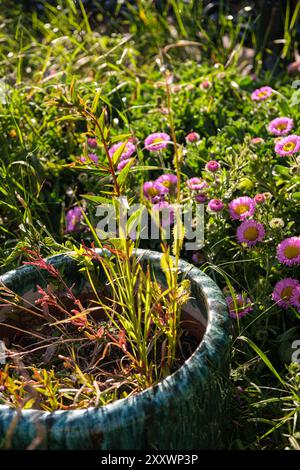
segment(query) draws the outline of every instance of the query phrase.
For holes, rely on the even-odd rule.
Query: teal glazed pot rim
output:
[[[163,406],[174,393],[181,395],[185,390],[191,376],[198,375],[204,376],[210,370],[214,370],[214,365],[221,363],[223,353],[227,350],[230,341],[229,328],[229,318],[225,300],[219,288],[211,278],[192,265],[179,259],[179,271],[196,286],[202,298],[200,302],[206,308],[207,324],[203,338],[194,352],[179,369],[156,385],[145,390],[136,395],[128,397],[98,408],[92,407],[79,410],[59,410],[52,412],[31,409],[19,411],[6,405],[0,405],[0,432],[1,430],[1,421],[6,420],[8,425],[17,413],[23,418],[36,423],[41,422],[47,425],[51,421],[51,428],[58,430],[67,419],[68,425],[80,426],[86,419],[89,426],[100,427],[104,430],[107,426],[111,427],[117,423],[125,408],[130,408],[130,417],[135,420],[144,419],[150,406]],[[26,265],[0,276],[0,283],[8,286],[13,290],[14,278],[20,278],[20,275],[32,275],[38,271],[34,266]],[[160,267],[161,253],[138,249],[134,253],[146,261],[150,261],[157,272]],[[74,264],[74,259],[70,258],[71,253],[60,254],[47,258],[48,262],[58,267],[70,262]],[[101,254],[101,248],[96,251]],[[18,292],[21,296],[25,293]]]

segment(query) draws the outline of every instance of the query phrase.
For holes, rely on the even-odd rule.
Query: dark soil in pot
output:
[[[104,311],[99,308],[93,311],[90,315],[95,325],[96,336],[88,341],[79,319],[65,325],[64,332],[69,339],[59,341],[57,328],[49,323],[49,319],[63,320],[63,316],[60,310],[55,307],[49,308],[49,317],[41,318],[39,310],[35,309],[36,317],[20,308],[15,307],[12,317],[0,325],[0,338],[5,343],[7,354],[7,367],[2,370],[0,381],[0,403],[15,407],[22,407],[49,411],[78,409],[90,406],[101,406],[95,390],[83,384],[79,372],[76,368],[77,365],[83,374],[88,374],[99,392],[106,398],[106,404],[117,399],[125,398],[131,394],[138,393],[133,384],[127,379],[131,371],[129,362],[124,356],[124,352],[113,341],[123,341],[119,331],[107,318]],[[205,329],[203,325],[189,314],[183,310],[181,324],[181,336],[176,355],[177,360],[172,371],[166,371],[167,375],[176,371],[195,351],[203,336]],[[51,381],[52,370],[62,386],[70,390],[62,393],[59,400],[53,404],[54,408],[50,409],[49,397],[45,402],[44,382],[41,378],[41,374],[46,374]],[[9,369],[10,376],[19,384],[23,382],[24,394],[16,399],[15,393],[11,394],[11,388],[6,385],[6,374]],[[94,306],[95,295],[78,296],[82,305],[88,308]],[[67,309],[72,309],[72,304],[67,296],[60,295],[60,303]],[[160,364],[163,359],[163,342],[159,340],[157,346],[161,351],[156,359]],[[70,345],[76,353],[76,362],[70,353]],[[103,298],[110,295],[102,293]],[[47,340],[40,340],[43,336]]]

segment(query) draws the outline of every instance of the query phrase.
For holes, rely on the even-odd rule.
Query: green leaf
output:
[[[168,254],[170,253],[163,253],[161,257],[161,263],[160,261],[161,267],[166,277],[167,282],[169,287],[173,286],[172,285],[172,269],[174,269],[174,265],[171,256]]]
[[[121,146],[114,152],[112,159],[114,165],[116,165],[118,162],[120,158],[123,153],[127,143],[126,141],[124,142],[123,142]]]
[[[93,100],[92,104],[91,109],[94,115],[96,113],[99,101],[100,96],[101,94],[101,90],[99,89],[96,94]]]
[[[172,251],[174,256],[179,255],[182,248],[185,234],[185,229],[182,221],[180,216],[176,217],[176,222],[173,228],[174,240],[172,248]]]
[[[285,99],[281,99],[279,102],[279,106],[284,115],[288,116],[292,113],[291,112],[290,108],[286,100]]]
[[[263,351],[253,342],[248,338],[244,336],[239,336],[239,339],[245,342],[256,352],[273,374],[280,382],[282,384],[285,386],[285,382],[284,381],[274,367]]]
[[[285,176],[289,176],[290,174],[289,168],[285,167],[287,166],[280,165],[276,165],[275,164],[274,169],[277,174],[280,174]]]
[[[146,210],[144,207],[141,207],[132,214],[129,218],[126,225],[126,230],[128,234],[130,234],[136,223],[139,227],[140,223],[140,219],[142,216],[143,211]]]
[[[73,121],[84,120],[81,116],[67,115],[61,117],[56,119],[56,122],[67,121],[65,120],[69,121],[71,120]]]
[[[112,200],[111,199],[100,196],[96,196],[85,194],[84,194],[80,196],[87,200],[88,200],[97,204],[111,204]]]
[[[126,139],[127,141],[131,136],[131,134],[127,134],[129,133],[125,134],[120,134],[116,136],[112,136],[110,139],[110,141],[112,144],[118,142],[122,141]]]
[[[132,158],[128,163],[121,171],[117,178],[117,181],[119,185],[120,186],[124,185],[125,182],[130,171],[131,167],[134,163],[134,159]]]

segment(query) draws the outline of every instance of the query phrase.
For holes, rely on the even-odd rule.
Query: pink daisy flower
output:
[[[205,168],[207,171],[214,172],[218,171],[220,168],[220,164],[216,161],[212,161],[214,160],[210,161],[205,165]]]
[[[199,141],[200,137],[200,135],[199,134],[195,132],[190,132],[192,133],[187,134],[185,138],[187,143],[191,143]]]
[[[149,181],[144,183],[143,188],[144,193],[145,197],[153,202],[159,202],[164,195],[168,193],[169,190],[163,185],[162,184],[155,181]]]
[[[222,211],[224,207],[224,203],[219,199],[211,199],[208,204],[208,209],[213,212],[218,212]]]
[[[245,243],[249,246],[253,246],[258,243],[262,241],[265,235],[265,230],[263,224],[259,223],[254,220],[244,220],[241,224],[237,229],[237,240],[241,243]]]
[[[264,139],[260,137],[255,137],[250,140],[251,144],[256,145],[264,142]]]
[[[200,191],[207,188],[208,186],[207,182],[198,177],[194,177],[186,181],[186,183],[188,188],[193,191]]]
[[[299,313],[300,311],[300,284],[294,288],[292,294],[290,298],[290,301],[291,305],[298,309]]]
[[[290,303],[293,292],[296,287],[299,286],[299,282],[295,279],[291,278],[287,278],[280,280],[275,286],[272,295],[272,299],[280,306],[284,308],[287,308],[292,304]]]
[[[166,174],[162,175],[156,179],[156,182],[161,184],[167,188],[170,192],[177,192],[177,176],[173,174]]]
[[[283,240],[277,247],[277,257],[280,263],[290,266],[296,265],[300,263],[300,237],[294,236]]]
[[[251,99],[255,101],[260,101],[265,100],[271,96],[273,92],[273,90],[272,88],[268,86],[264,86],[255,90],[251,95]]]
[[[170,204],[166,201],[161,201],[153,205],[153,210],[156,211],[160,211],[162,215],[161,218],[161,224],[162,228],[164,228],[174,223],[174,210]]]
[[[80,229],[81,223],[83,220],[83,215],[81,210],[80,207],[76,206],[72,208],[67,211],[66,216],[66,227],[65,232],[68,233],[77,231]]]
[[[226,301],[229,312],[230,317],[233,318],[241,318],[253,310],[251,303],[251,300],[247,297],[245,297],[241,294],[237,294],[234,300],[231,295],[226,297]]]
[[[151,152],[155,152],[160,150],[166,148],[171,139],[169,135],[165,133],[159,132],[158,133],[154,133],[149,135],[145,140],[144,142],[145,148]]]
[[[200,83],[200,88],[203,90],[209,89],[212,85],[212,83],[208,80],[204,80],[204,81]]]
[[[228,206],[231,218],[234,220],[243,220],[253,215],[255,211],[255,203],[253,199],[247,196],[244,196],[237,198],[230,202]]]
[[[120,157],[120,160],[128,160],[136,150],[136,148],[134,144],[130,142],[127,142]],[[109,154],[112,159],[113,157],[113,156],[118,149],[125,143],[123,142],[119,142],[119,143],[112,145],[109,150]]]
[[[266,198],[264,194],[257,194],[254,196],[254,200],[256,204],[260,204],[265,202],[266,200]]]
[[[128,164],[133,161],[135,161],[135,159],[129,158],[130,159],[125,159],[120,161],[117,167],[118,171],[120,171]]]
[[[287,117],[280,117],[271,121],[268,126],[268,131],[272,134],[278,136],[284,135],[289,133],[292,129],[294,125],[293,119],[291,119]]]
[[[196,195],[195,198],[196,201],[201,204],[206,202],[208,199],[207,195],[204,193],[200,193]]]
[[[82,163],[90,163],[91,161],[95,163],[96,164],[98,164],[98,156],[96,154],[90,153],[89,153],[87,158],[83,156],[80,159]]]
[[[275,147],[275,153],[281,156],[289,156],[300,151],[300,137],[296,135],[290,135],[283,138],[276,142]]]
[[[195,199],[197,202],[201,204],[207,201],[208,198],[205,192],[205,191],[208,187],[208,183],[200,178],[196,177],[189,179],[186,183],[188,188],[192,191],[196,192]]]
[[[97,139],[93,138],[88,138],[87,141],[88,146],[92,148],[97,148]]]

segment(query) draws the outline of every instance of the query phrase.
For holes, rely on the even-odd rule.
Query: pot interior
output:
[[[33,266],[23,266],[23,267],[9,273],[1,278],[1,284],[5,284],[8,288],[22,297],[21,305],[28,307],[35,307],[35,301],[40,298],[40,294],[37,289],[37,285],[45,289],[49,286],[55,290],[55,286],[53,286],[51,276],[44,270],[39,269]],[[206,330],[208,321],[208,308],[206,303],[205,296],[201,288],[193,279],[188,272],[181,273],[180,277],[189,279],[191,282],[191,295],[190,300],[182,307],[182,326],[199,342],[200,342]],[[68,256],[63,255],[59,255],[52,258],[51,263],[55,265],[60,271],[68,286],[72,288],[74,295],[80,299],[83,304],[89,299],[96,298],[92,292],[91,287],[86,278],[79,270],[76,260]],[[5,305],[2,303],[0,307],[0,338],[6,342],[11,340],[17,332],[16,328],[21,328],[25,330],[32,325],[32,315],[28,314],[17,306]],[[141,257],[140,261],[145,267],[150,263],[156,281],[165,287],[166,283],[165,277],[160,267],[160,256],[153,257],[145,255]],[[101,266],[97,265],[97,275],[102,286],[107,290],[107,282],[105,274]],[[97,318],[102,318],[102,314],[100,310],[92,314]],[[65,297],[63,300],[65,305],[69,302]]]

